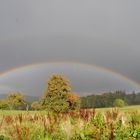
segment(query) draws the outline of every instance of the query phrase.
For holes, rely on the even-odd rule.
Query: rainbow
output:
[[[7,76],[10,74],[15,73],[21,72],[25,70],[29,70],[34,68],[39,67],[43,65],[49,65],[47,66],[52,65],[59,64],[61,65],[66,64],[77,65],[86,67],[88,69],[94,69],[109,73],[113,75],[115,75],[121,79],[122,79],[140,88],[140,83],[137,82],[117,72],[111,69],[96,65],[97,64],[91,65],[93,64],[87,64],[79,62],[65,61],[58,61],[54,62],[44,62],[31,64],[19,67],[14,68],[4,72],[0,73],[0,78]]]

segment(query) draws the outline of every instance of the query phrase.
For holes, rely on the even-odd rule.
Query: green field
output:
[[[118,108],[119,111],[124,112],[133,112],[137,111],[140,112],[140,105],[134,105],[132,106],[128,106],[120,108]],[[96,111],[99,111],[101,112],[104,111],[102,112],[113,109],[111,108],[97,108]]]
[[[46,114],[46,111],[27,111],[29,112],[25,111],[17,110],[16,111],[10,110],[12,111],[6,110],[0,110],[0,115],[12,115],[10,114],[14,115],[21,114],[21,113],[26,114],[26,113],[29,114],[39,114],[37,113],[42,114]],[[120,108],[116,108],[121,112],[136,112],[134,111],[140,112],[140,105],[134,105],[132,106],[128,106]],[[96,108],[95,110],[98,112],[103,112],[114,109],[112,108]]]

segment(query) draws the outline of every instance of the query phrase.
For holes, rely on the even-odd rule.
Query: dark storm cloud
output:
[[[45,61],[47,62],[52,61],[79,61],[85,63],[95,64],[110,68],[127,76],[139,82],[140,82],[140,62],[139,64],[140,56],[139,54],[140,50],[140,44],[139,40],[140,36],[140,1],[136,0],[135,1],[127,0],[119,0],[111,1],[113,0],[99,1],[91,0],[87,1],[81,0],[76,0],[68,1],[64,0],[54,1],[50,0],[35,1],[37,0],[23,1],[16,0],[10,1],[0,1],[0,72],[4,71],[14,67]]]

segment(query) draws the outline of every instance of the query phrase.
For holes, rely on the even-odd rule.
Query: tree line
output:
[[[74,93],[72,91],[70,87],[69,81],[65,78],[58,74],[53,74],[48,80],[46,87],[44,91],[43,96],[41,96],[40,100],[30,103],[26,101],[22,93],[20,92],[15,92],[9,93],[9,95],[5,98],[0,100],[0,109],[19,110],[44,110],[58,112],[64,112],[77,110],[80,108],[92,108],[111,107],[116,106],[121,107],[127,105],[136,105],[140,104],[140,93],[135,94],[137,93],[134,92],[130,94],[126,94],[126,92],[124,91],[118,91],[105,93],[98,95],[92,95],[81,97],[80,97]]]
[[[116,100],[119,99],[123,101],[124,101],[124,105],[140,105],[140,93],[137,93],[133,92],[130,94],[128,94],[124,91],[114,91],[116,92],[111,92],[105,93],[98,95],[92,95],[81,97],[81,108],[96,108],[109,107],[113,107]]]

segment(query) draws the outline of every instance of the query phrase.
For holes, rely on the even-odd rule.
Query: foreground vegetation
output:
[[[1,111],[0,118],[0,139],[3,140],[140,140],[140,112],[138,111],[133,112],[134,105],[133,107],[128,107],[126,109],[127,111],[121,109],[121,111],[115,108],[113,109],[101,109],[96,111],[96,109],[85,110],[81,110],[77,112],[57,113],[41,111],[33,111],[29,112],[23,111]],[[128,109],[129,108],[129,112]]]

